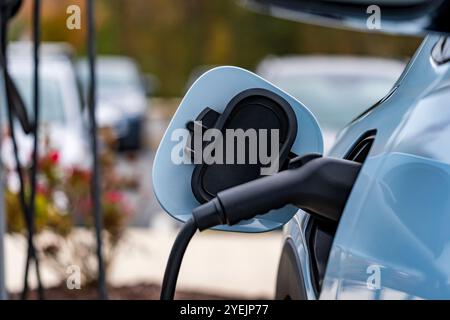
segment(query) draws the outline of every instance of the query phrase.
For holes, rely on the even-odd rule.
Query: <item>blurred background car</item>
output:
[[[338,133],[351,121],[385,96],[393,86],[403,71],[405,64],[399,60],[352,56],[289,56],[287,57],[270,57],[263,60],[258,66],[256,71],[259,75],[268,80],[287,92],[306,105],[316,117],[323,131],[325,153],[333,145]]]
[[[123,56],[99,56],[97,60],[97,70],[98,97],[97,112],[98,124],[100,128],[108,127],[113,129],[118,141],[118,146],[119,150],[139,150],[142,146],[146,123],[145,120],[148,109],[148,104],[147,97],[151,95],[152,89],[149,77],[142,76],[139,71],[136,63],[133,59]],[[85,93],[88,86],[88,65],[86,59],[82,59],[77,64],[78,76]]]
[[[41,57],[40,61],[41,79],[40,84],[41,88],[40,103],[41,107],[40,118],[42,131],[40,137],[41,151],[46,148],[58,152],[61,165],[65,167],[75,166],[84,168],[88,168],[90,164],[90,154],[86,128],[82,114],[82,102],[74,67],[71,60],[71,48],[68,44],[60,43],[43,43],[41,47]],[[32,49],[31,43],[25,42],[19,42],[10,44],[8,53],[9,57],[8,61],[11,75],[23,99],[31,121],[33,117],[33,72]],[[17,123],[15,127],[21,161],[26,164],[30,161],[33,145],[32,138],[26,135]],[[11,140],[7,137],[2,146],[2,159],[10,167],[14,168],[13,152]],[[3,97],[0,101],[1,118],[4,126],[7,124],[6,101]]]

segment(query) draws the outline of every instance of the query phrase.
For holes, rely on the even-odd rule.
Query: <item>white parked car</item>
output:
[[[405,67],[404,63],[396,60],[353,56],[292,56],[288,57],[273,57],[263,60],[256,69],[257,73],[287,92],[306,105],[316,117],[323,131],[325,152],[329,150],[336,138],[337,133],[355,118],[386,95],[393,86]]]
[[[64,167],[77,167],[86,168],[90,166],[90,156],[88,134],[82,114],[82,102],[74,67],[64,46],[57,44],[48,44],[44,43],[41,48],[40,71],[40,139],[41,153],[45,144],[59,153],[59,162]],[[8,59],[10,73],[25,103],[31,122],[33,119],[33,64],[31,52],[32,48],[29,43],[14,43],[9,46]],[[15,128],[20,154],[20,159],[23,164],[29,163],[33,148],[33,137],[25,134],[18,123]],[[2,160],[8,167],[15,168],[12,143],[9,137],[2,135]],[[6,100],[3,93],[0,97],[1,119],[3,128],[8,126],[6,110]]]

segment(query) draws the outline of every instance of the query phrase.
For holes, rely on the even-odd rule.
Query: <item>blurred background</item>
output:
[[[107,274],[111,298],[158,299],[165,263],[179,225],[161,209],[153,195],[151,171],[154,154],[166,127],[187,89],[204,72],[217,65],[234,65],[254,71],[305,103],[317,117],[324,133],[326,151],[331,147],[337,134],[345,125],[388,93],[422,39],[417,38],[381,35],[333,29],[286,21],[249,11],[237,1],[225,0],[96,0],[98,101],[97,112],[101,142],[101,161],[103,172],[103,197]],[[85,1],[43,0],[41,63],[42,135],[38,185],[37,244],[43,267],[43,279],[50,298],[95,298],[96,261],[89,194],[90,163],[85,101],[87,83]],[[178,298],[272,298],[281,247],[281,231],[254,235],[236,234],[208,231],[194,238],[187,252],[180,274]],[[26,255],[26,240],[17,197],[18,185],[8,127],[3,123],[1,158],[5,168],[7,227],[5,264],[8,290],[14,296],[20,291]],[[11,72],[30,110],[32,101],[31,17],[32,0],[25,0],[23,8],[11,25],[9,55]],[[66,285],[67,268],[72,265],[80,266],[83,282],[81,290],[69,290]],[[67,8],[74,4],[81,8],[81,29],[69,30],[66,26]],[[33,143],[25,134],[18,132],[19,146],[23,165],[28,167]],[[5,112],[5,100],[0,98],[1,112]]]

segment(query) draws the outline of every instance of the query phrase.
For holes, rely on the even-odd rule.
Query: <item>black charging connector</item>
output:
[[[161,296],[161,300],[171,300],[174,296],[177,278],[182,258],[189,242],[197,229],[201,231],[220,225],[234,225],[243,220],[251,219],[258,215],[266,213],[271,210],[281,208],[288,204],[292,204],[326,220],[337,222],[340,217],[362,165],[353,161],[307,155],[294,160],[296,164],[293,168],[262,178],[245,183],[219,192],[215,198],[193,210],[193,218],[188,221],[180,232],[173,246],[165,272]]]
[[[270,210],[281,208],[289,203],[331,221],[338,221],[354,182],[360,170],[360,164],[352,161],[332,158],[315,158],[298,168],[286,170],[273,175],[262,178],[219,192],[213,200],[194,209],[193,214],[200,231],[222,224],[233,225],[243,220],[251,219],[257,215],[266,213]]]

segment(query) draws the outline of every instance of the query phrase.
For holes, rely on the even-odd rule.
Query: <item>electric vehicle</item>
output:
[[[133,150],[140,149],[143,143],[142,138],[145,132],[146,117],[148,104],[147,98],[150,94],[151,90],[150,85],[141,77],[135,61],[130,58],[121,56],[99,56],[97,60],[98,94],[98,100],[97,115],[99,126],[113,128],[117,136],[120,150]],[[87,89],[88,69],[87,61],[83,59],[77,63],[77,67],[79,78],[83,88]]]
[[[450,227],[450,145],[448,141],[450,134],[450,39],[444,34],[430,34],[425,39],[387,95],[351,121],[339,136],[329,155],[361,162],[363,166],[338,223],[324,222],[300,210],[285,227],[284,243],[277,276],[276,299],[449,299]],[[351,1],[292,1],[255,1],[276,15],[309,21],[308,14],[322,23],[365,27],[367,16],[363,10],[371,3]],[[389,17],[381,21],[389,32],[415,33],[426,30],[449,32],[449,2],[441,1],[408,1],[392,3],[380,1],[381,9]]]
[[[387,94],[351,121],[339,134],[327,157],[316,154],[324,152],[322,134],[313,113],[301,102],[269,82],[240,68],[224,67],[211,70],[198,79],[187,93],[168,128],[156,155],[153,170],[155,195],[165,210],[177,219],[186,222],[175,243],[168,261],[161,298],[173,298],[174,284],[184,251],[195,230],[215,229],[238,232],[268,232],[285,224],[283,246],[279,265],[275,297],[279,299],[450,299],[450,142],[450,37],[450,0],[377,1],[376,9],[369,0],[251,0],[251,4],[258,10],[285,18],[330,25],[340,25],[367,30],[370,12],[382,12],[382,31],[409,34],[429,33]],[[186,123],[192,138],[199,129],[282,127],[283,132],[279,171],[268,177],[250,173],[253,167],[241,167],[230,165],[169,163],[170,156],[177,158],[180,148],[170,139]],[[197,152],[188,139],[184,150],[195,159]],[[262,119],[270,119],[271,124],[262,123]]]
[[[398,60],[369,57],[345,56],[335,56],[331,55],[321,56],[285,56],[265,58],[256,68],[256,73],[292,95],[304,103],[317,119],[321,127],[324,138],[324,153],[328,152],[335,141],[336,136],[350,121],[379,100],[390,90],[404,69],[405,64]]]

